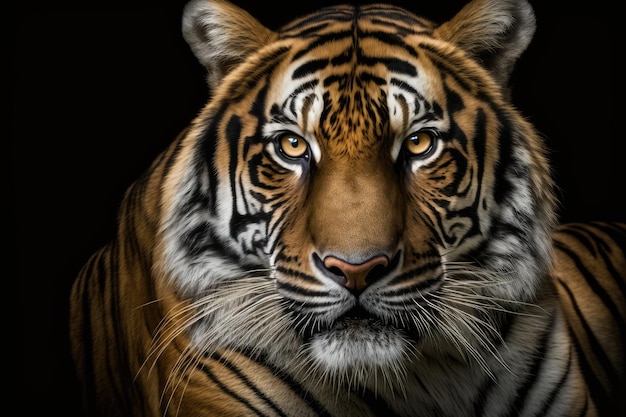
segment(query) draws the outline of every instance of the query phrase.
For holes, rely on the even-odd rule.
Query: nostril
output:
[[[399,264],[402,256],[402,251],[398,250],[391,260],[386,256],[382,255],[375,256],[364,262],[357,264],[348,262],[336,256],[330,255],[325,257],[323,261],[317,253],[313,253],[312,257],[315,265],[319,270],[334,281],[356,293],[359,293],[367,287],[395,270]]]
[[[345,286],[347,282],[347,279],[344,274],[342,270],[337,266],[329,266],[325,265],[321,258],[320,258],[315,252],[312,257],[315,264],[317,268],[327,276],[331,278],[340,285]]]
[[[329,272],[330,272],[334,275],[341,276],[345,277],[345,276],[343,272],[339,267],[333,266],[329,268],[327,268]]]
[[[322,261],[316,256],[318,260],[318,266],[337,282],[349,289],[359,291],[363,290],[366,286],[372,283],[386,272],[386,268],[390,260],[385,255],[378,255],[364,262],[357,264],[348,262],[335,256],[328,256]]]
[[[370,285],[386,274],[388,270],[387,265],[384,265],[381,264],[377,265],[366,275],[365,280],[366,285]]]

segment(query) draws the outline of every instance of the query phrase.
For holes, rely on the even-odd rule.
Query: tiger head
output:
[[[366,383],[377,373],[401,375],[410,362],[447,355],[481,363],[507,315],[532,302],[551,259],[548,234],[554,220],[552,182],[540,137],[510,103],[507,84],[514,63],[530,42],[535,26],[533,11],[525,1],[474,0],[448,21],[440,25],[390,5],[333,6],[296,20],[275,31],[266,28],[246,12],[224,0],[193,0],[185,9],[182,31],[193,52],[207,69],[210,99],[186,132],[163,188],[165,202],[157,267],[169,287],[190,304],[195,314],[184,325],[195,348],[205,351],[224,349],[247,350],[289,371]]]

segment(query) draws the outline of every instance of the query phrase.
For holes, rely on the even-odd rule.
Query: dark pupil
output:
[[[297,148],[299,146],[299,142],[297,138],[290,137],[288,140],[293,148]]]

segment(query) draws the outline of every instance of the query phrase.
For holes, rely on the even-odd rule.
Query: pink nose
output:
[[[324,266],[335,275],[339,277],[344,277],[343,281],[337,281],[348,289],[361,291],[363,289],[368,285],[367,278],[371,271],[375,268],[379,266],[383,268],[387,266],[389,262],[388,257],[381,255],[379,255],[368,260],[360,264],[352,264],[333,256],[327,256],[324,260]]]

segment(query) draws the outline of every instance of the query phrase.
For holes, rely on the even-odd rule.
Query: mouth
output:
[[[345,338],[360,339],[363,335],[384,334],[391,332],[404,335],[408,339],[416,341],[415,335],[407,329],[398,326],[376,315],[369,312],[359,304],[349,310],[330,323],[322,324],[319,323],[315,326],[306,326],[301,333],[304,337],[305,341],[309,341],[313,338],[322,335],[328,336],[333,334],[340,338]]]
[[[359,304],[357,304],[338,318],[336,322],[349,321],[360,321],[358,320],[367,321],[376,321],[381,322],[380,318],[369,312],[365,309]]]
[[[404,364],[415,350],[416,342],[408,336],[406,331],[390,324],[386,324],[380,319],[359,309],[348,312],[325,329],[313,333],[306,343],[307,349],[313,360],[325,374],[335,375],[339,377],[348,376],[348,380],[353,382],[357,379],[364,378],[363,382],[367,380],[368,375],[373,375],[377,369],[398,369],[398,375],[403,374]]]

